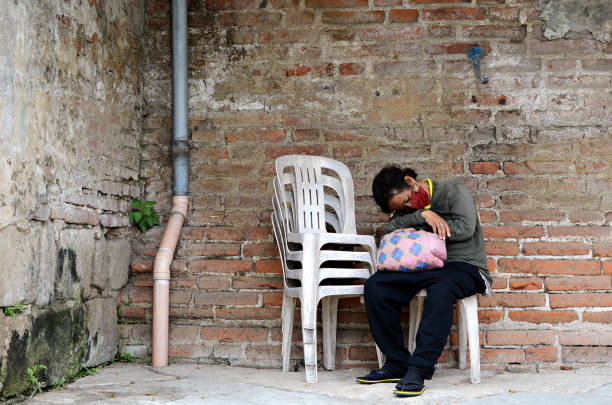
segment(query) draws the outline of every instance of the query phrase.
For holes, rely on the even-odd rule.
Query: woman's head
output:
[[[411,209],[410,202],[414,191],[420,190],[416,184],[417,173],[412,168],[405,168],[403,169],[396,165],[391,165],[383,168],[375,177],[373,181],[372,188],[373,195],[376,202],[383,211],[387,213],[404,209]]]

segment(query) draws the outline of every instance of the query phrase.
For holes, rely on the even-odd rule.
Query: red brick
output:
[[[481,210],[478,211],[481,222],[482,223],[496,223],[497,221],[497,215],[495,211]]]
[[[582,321],[584,322],[599,323],[603,323],[608,324],[612,323],[612,311],[606,311],[602,312],[584,312],[582,316]]]
[[[374,0],[374,6],[377,7],[388,7],[399,6],[402,4],[402,0]]]
[[[153,262],[147,261],[135,261],[137,260],[131,262],[131,268],[134,273],[148,273],[152,272],[153,266]]]
[[[282,266],[280,260],[258,260],[255,264],[255,271],[258,273],[269,273],[282,274]]]
[[[538,42],[532,44],[532,51],[534,55],[546,55],[569,54],[586,54],[595,53],[597,49],[595,40],[571,40],[563,39],[561,40],[557,40]]]
[[[182,305],[189,304],[191,301],[192,294],[191,290],[171,289],[169,293],[169,297],[170,305]]]
[[[489,296],[479,296],[479,306],[484,307],[493,307],[497,306],[506,307],[545,307],[546,301],[544,293],[496,293]]]
[[[263,277],[254,277],[234,276],[232,279],[232,289],[263,289],[268,290],[283,289],[283,280],[277,276],[273,278],[269,276]]]
[[[266,307],[279,307],[282,305],[283,297],[283,293],[279,291],[274,291],[276,292],[267,292],[263,294],[263,306]]]
[[[228,143],[239,142],[277,142],[281,141],[285,139],[285,131],[280,129],[278,130],[242,131],[232,131],[226,133],[226,139]]]
[[[479,323],[487,323],[485,324],[494,323],[500,321],[502,317],[502,311],[492,310],[480,310],[479,309],[478,314]]]
[[[522,363],[524,358],[524,354],[523,350],[519,349],[481,349],[480,352],[481,359],[481,363]]]
[[[553,255],[559,256],[578,255],[585,255],[589,253],[589,250],[587,246],[584,242],[525,242],[523,245],[523,253],[526,255],[544,255],[548,256]]]
[[[228,343],[247,342],[265,342],[267,339],[267,331],[263,328],[235,328],[213,327],[201,327],[201,339],[207,341],[211,341]]]
[[[586,293],[580,294],[550,294],[550,304],[551,308],[578,307],[608,307],[612,306],[612,293]]]
[[[324,147],[321,145],[311,145],[307,146],[293,146],[271,147],[266,148],[266,159],[275,159],[281,156],[286,155],[294,154],[317,155],[322,156],[326,155]]]
[[[515,174],[533,174],[566,173],[571,169],[571,162],[513,162],[509,161],[504,163],[504,173],[512,175]]]
[[[505,273],[547,274],[564,274],[591,275],[600,274],[600,265],[598,261],[592,260],[534,260],[512,259],[499,259],[498,264],[498,272]]]
[[[344,63],[339,65],[339,71],[341,76],[345,76],[358,75],[362,74],[365,70],[365,66],[363,64],[357,63]]]
[[[573,211],[569,213],[570,222],[575,223],[602,223],[604,220],[604,214],[600,211],[594,211],[576,210],[578,211]]]
[[[202,290],[209,290],[207,289],[216,290],[222,290],[230,288],[231,280],[229,276],[218,276],[202,275],[198,281],[198,288]]]
[[[169,314],[171,319],[191,319],[189,320],[198,319],[202,319],[213,318],[213,311],[211,307],[205,308],[198,308],[176,307],[171,307]]]
[[[195,325],[175,325],[171,324],[169,327],[169,341],[172,343],[191,343],[195,341],[199,334],[199,326]]]
[[[276,243],[270,242],[264,243],[251,243],[244,245],[243,249],[243,253],[244,257],[254,257],[278,256],[279,254]]]
[[[566,346],[612,346],[612,332],[598,331],[559,331],[559,344]]]
[[[121,305],[120,308],[120,318],[135,320],[145,320],[145,310],[142,306],[128,305]]]
[[[350,24],[373,23],[380,23],[384,21],[385,17],[385,13],[383,10],[367,11],[346,11],[326,10],[321,14],[322,22],[326,24]]]
[[[612,362],[612,347],[562,347],[562,361],[568,363],[608,363]]]
[[[349,360],[372,361],[377,360],[377,356],[376,351],[374,345],[364,346],[359,346],[355,345],[349,347],[348,358]]]
[[[572,311],[510,311],[508,315],[511,320],[516,322],[541,323],[547,323],[551,324],[572,322],[578,319],[577,313]]]
[[[206,232],[206,236],[207,240],[215,240],[220,241],[224,240],[235,241],[244,241],[267,240],[271,238],[271,228],[267,227],[209,227]]]
[[[488,18],[491,21],[517,21],[519,18],[519,7],[499,7],[495,8],[491,8],[487,10]],[[503,3],[500,0],[499,3]]]
[[[295,64],[293,68],[285,70],[285,75],[288,77],[296,77],[303,76],[309,73],[312,69],[312,68],[305,66],[297,64]]]
[[[207,242],[207,243],[194,246],[188,249],[188,256],[200,256],[217,257],[236,256],[240,256],[240,244],[236,243],[219,243]]]
[[[295,142],[300,142],[318,140],[319,138],[319,131],[315,129],[296,129],[295,131],[294,129],[292,136],[292,140]]]
[[[248,9],[256,9],[260,7],[264,0],[206,0],[206,10],[211,11],[239,10]]]
[[[434,5],[439,4],[456,3],[467,2],[464,0],[411,0],[410,3],[415,4],[419,4]]]
[[[602,261],[602,271],[604,275],[612,275],[612,261]]]
[[[542,226],[483,226],[483,233],[486,238],[538,238],[544,236],[544,230]]]
[[[471,42],[467,43],[457,42],[453,42],[455,43],[430,44],[427,49],[427,52],[432,55],[459,54],[467,54],[472,47],[476,46],[480,46],[483,50],[483,52],[488,54],[490,51],[490,45],[487,43],[479,43]]]
[[[475,26],[462,26],[462,34],[464,38],[501,38],[508,39],[512,41],[522,41],[526,33],[521,27],[493,25],[479,25]]]
[[[188,265],[189,272],[194,273],[243,273],[252,271],[253,264],[252,261],[228,260],[209,259],[207,260],[192,260]]]
[[[343,8],[364,7],[368,7],[368,0],[306,0],[305,6],[311,8]]]
[[[542,279],[537,277],[530,277],[526,278],[510,278],[510,290],[538,290],[543,288],[542,283]]]
[[[491,287],[493,290],[506,289],[508,286],[508,281],[506,278],[494,277],[493,280]]]
[[[333,149],[333,154],[334,158],[340,159],[347,158],[353,158],[362,157],[362,153],[363,149],[361,146],[335,146]]]
[[[455,20],[484,20],[485,16],[483,9],[473,8],[438,8],[436,9],[423,9],[423,20],[426,21]]]
[[[607,226],[552,226],[548,228],[548,236],[551,237],[575,236],[582,237],[606,237],[610,236],[611,232],[611,228]]]
[[[202,358],[210,356],[212,352],[212,347],[200,344],[180,344],[176,345],[169,345],[168,350],[168,356],[171,358]]]
[[[565,219],[565,215],[563,212],[559,211],[552,210],[548,211],[544,210],[529,210],[527,211],[505,211],[501,212],[501,218],[502,222],[507,223],[519,222],[524,221],[532,221],[536,222],[547,221],[561,221]]]
[[[260,320],[273,319],[275,320],[280,319],[281,313],[281,308],[265,307],[267,308],[220,308],[216,309],[216,317],[219,319],[251,320]]]
[[[257,305],[259,293],[254,292],[232,291],[230,292],[206,291],[197,293],[195,297],[195,304],[199,306],[211,305],[222,306],[238,306]]]
[[[488,255],[516,256],[519,252],[518,243],[516,242],[507,242],[498,241],[494,242],[485,242],[486,250]]]
[[[574,276],[572,277],[547,277],[545,280],[545,286],[547,291],[570,291],[593,290],[604,290],[611,289],[612,285],[610,276]]]
[[[391,9],[389,15],[389,21],[392,23],[410,23],[417,22],[419,13],[417,9]]]
[[[418,40],[422,38],[422,27],[411,27],[404,27],[384,28],[380,27],[374,28],[365,28],[360,31],[360,39],[364,41],[391,41],[414,40]]]
[[[136,287],[128,290],[128,294],[129,302],[133,304],[148,303],[152,303],[152,288],[140,287]]]
[[[536,362],[540,361],[545,362],[556,362],[558,358],[558,349],[554,346],[548,347],[526,348],[526,362]]]
[[[486,332],[486,341],[488,345],[501,346],[541,345],[548,344],[553,344],[555,339],[555,332],[551,330],[523,330],[519,331],[501,330],[491,330]]]
[[[476,174],[495,174],[499,170],[500,166],[499,162],[470,162],[469,165],[470,172]]]

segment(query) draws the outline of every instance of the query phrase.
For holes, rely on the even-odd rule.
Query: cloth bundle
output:
[[[384,236],[381,241],[380,246],[377,252],[377,261],[376,266],[379,271],[398,271],[405,272],[429,270],[443,267],[445,261],[447,256],[446,251],[445,242],[439,239],[437,235],[430,232],[410,228],[406,229],[399,229]]]

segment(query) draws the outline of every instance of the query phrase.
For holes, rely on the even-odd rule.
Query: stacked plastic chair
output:
[[[353,181],[349,170],[343,163],[325,157],[298,155],[290,155],[277,158],[273,203],[272,224],[282,262],[284,285],[282,309],[282,355],[283,371],[289,371],[292,328],[296,298],[301,302],[301,320],[306,376],[306,382],[313,383],[317,381],[317,304],[322,300],[322,326],[324,367],[329,370],[335,369],[336,328],[338,300],[342,297],[363,295],[363,283],[375,270],[376,246],[373,236],[357,235],[355,222]]]

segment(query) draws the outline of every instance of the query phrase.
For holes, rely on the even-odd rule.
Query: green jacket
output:
[[[444,219],[449,225],[451,236],[446,239],[447,258],[446,262],[466,262],[478,267],[487,284],[487,294],[489,293],[492,280],[487,267],[487,259],[483,234],[476,207],[472,195],[462,183],[456,179],[446,181],[432,181],[433,189],[430,209]],[[415,228],[432,232],[431,227],[425,222],[420,211],[404,214],[399,213],[393,216],[385,228],[386,233],[402,228]]]

